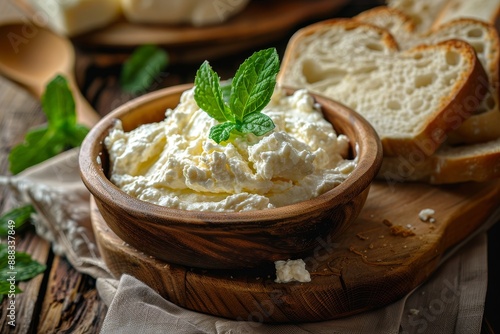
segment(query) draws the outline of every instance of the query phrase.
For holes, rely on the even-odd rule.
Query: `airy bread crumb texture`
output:
[[[363,115],[374,127],[382,139],[386,156],[409,152],[404,146],[398,147],[397,143],[429,135],[429,127],[440,118],[450,103],[460,103],[459,92],[477,67],[477,60],[474,50],[466,43],[457,40],[447,41],[434,45],[421,45],[415,48],[401,52],[397,51],[397,44],[390,34],[385,30],[351,20],[333,20],[328,22],[314,25],[299,32],[292,39],[287,49],[279,79],[281,84],[297,87],[304,87],[313,92],[321,94],[341,102]],[[439,124],[441,130],[447,133],[449,124]],[[477,96],[477,104],[481,101],[482,96]]]
[[[396,40],[402,51],[419,45],[428,44],[435,44],[452,39],[461,39],[473,47],[488,76],[488,82],[478,83],[488,90],[488,93],[476,112],[459,127],[450,134],[450,142],[455,143],[462,143],[469,144],[489,141],[500,137],[499,83],[500,43],[497,31],[494,26],[483,21],[467,18],[459,18],[438,27],[426,33],[415,32],[415,22],[409,16],[397,9],[385,6],[381,6],[363,12],[355,17],[355,19],[388,30]]]

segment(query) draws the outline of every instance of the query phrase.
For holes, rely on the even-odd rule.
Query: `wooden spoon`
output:
[[[0,26],[0,73],[28,89],[36,97],[41,98],[47,84],[58,74],[62,75],[67,79],[75,100],[77,116],[79,123],[92,127],[98,121],[100,117],[82,95],[75,81],[74,72],[75,53],[72,45],[69,40],[46,29],[28,23],[18,22],[16,23],[6,23]]]

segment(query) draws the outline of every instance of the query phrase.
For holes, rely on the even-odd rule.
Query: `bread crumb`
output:
[[[420,211],[419,216],[420,220],[424,222],[429,222],[433,223],[435,222],[435,218],[431,217],[435,214],[435,211],[432,209],[427,208]],[[432,222],[431,220],[432,218]]]
[[[367,240],[370,238],[367,236],[365,236],[360,233],[359,233],[355,236],[357,237],[361,240]]]
[[[391,227],[391,233],[396,236],[401,236],[407,238],[405,237],[413,236],[416,234],[412,231],[399,225],[396,225]]]
[[[391,227],[393,225],[389,220],[385,219],[383,220],[383,224],[389,227]]]
[[[420,311],[417,309],[410,309],[409,311],[410,315],[418,315]]]

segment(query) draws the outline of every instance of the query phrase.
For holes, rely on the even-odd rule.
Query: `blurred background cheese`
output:
[[[178,24],[185,23],[200,26],[212,24],[222,23],[230,17],[238,13],[245,8],[250,0],[150,0],[121,0],[123,12],[126,17],[130,22],[141,23],[170,24]]]
[[[73,36],[106,26],[120,16],[120,0],[28,0],[35,10],[44,12],[47,18],[48,25],[58,33],[69,36]]]

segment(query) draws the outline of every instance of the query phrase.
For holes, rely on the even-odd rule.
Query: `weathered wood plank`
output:
[[[56,256],[53,262],[41,311],[38,325],[37,332],[42,333],[58,333],[65,332],[72,333],[76,332],[81,333],[97,333],[100,329],[106,313],[106,307],[99,298],[95,286],[95,280],[88,276],[79,273],[63,258]]]
[[[1,306],[0,315],[0,333],[17,333],[15,334],[29,333],[34,323],[34,317],[39,311],[39,302],[38,304],[39,295],[43,293],[43,286],[44,274],[39,275],[27,282],[22,282],[18,285],[23,292],[15,297],[15,319],[9,318],[7,310],[9,300],[6,296]],[[16,236],[16,250],[29,253],[33,258],[42,263],[50,265],[50,247],[49,243],[39,237],[33,231],[29,231],[25,234]],[[8,325],[14,319],[15,326]]]

